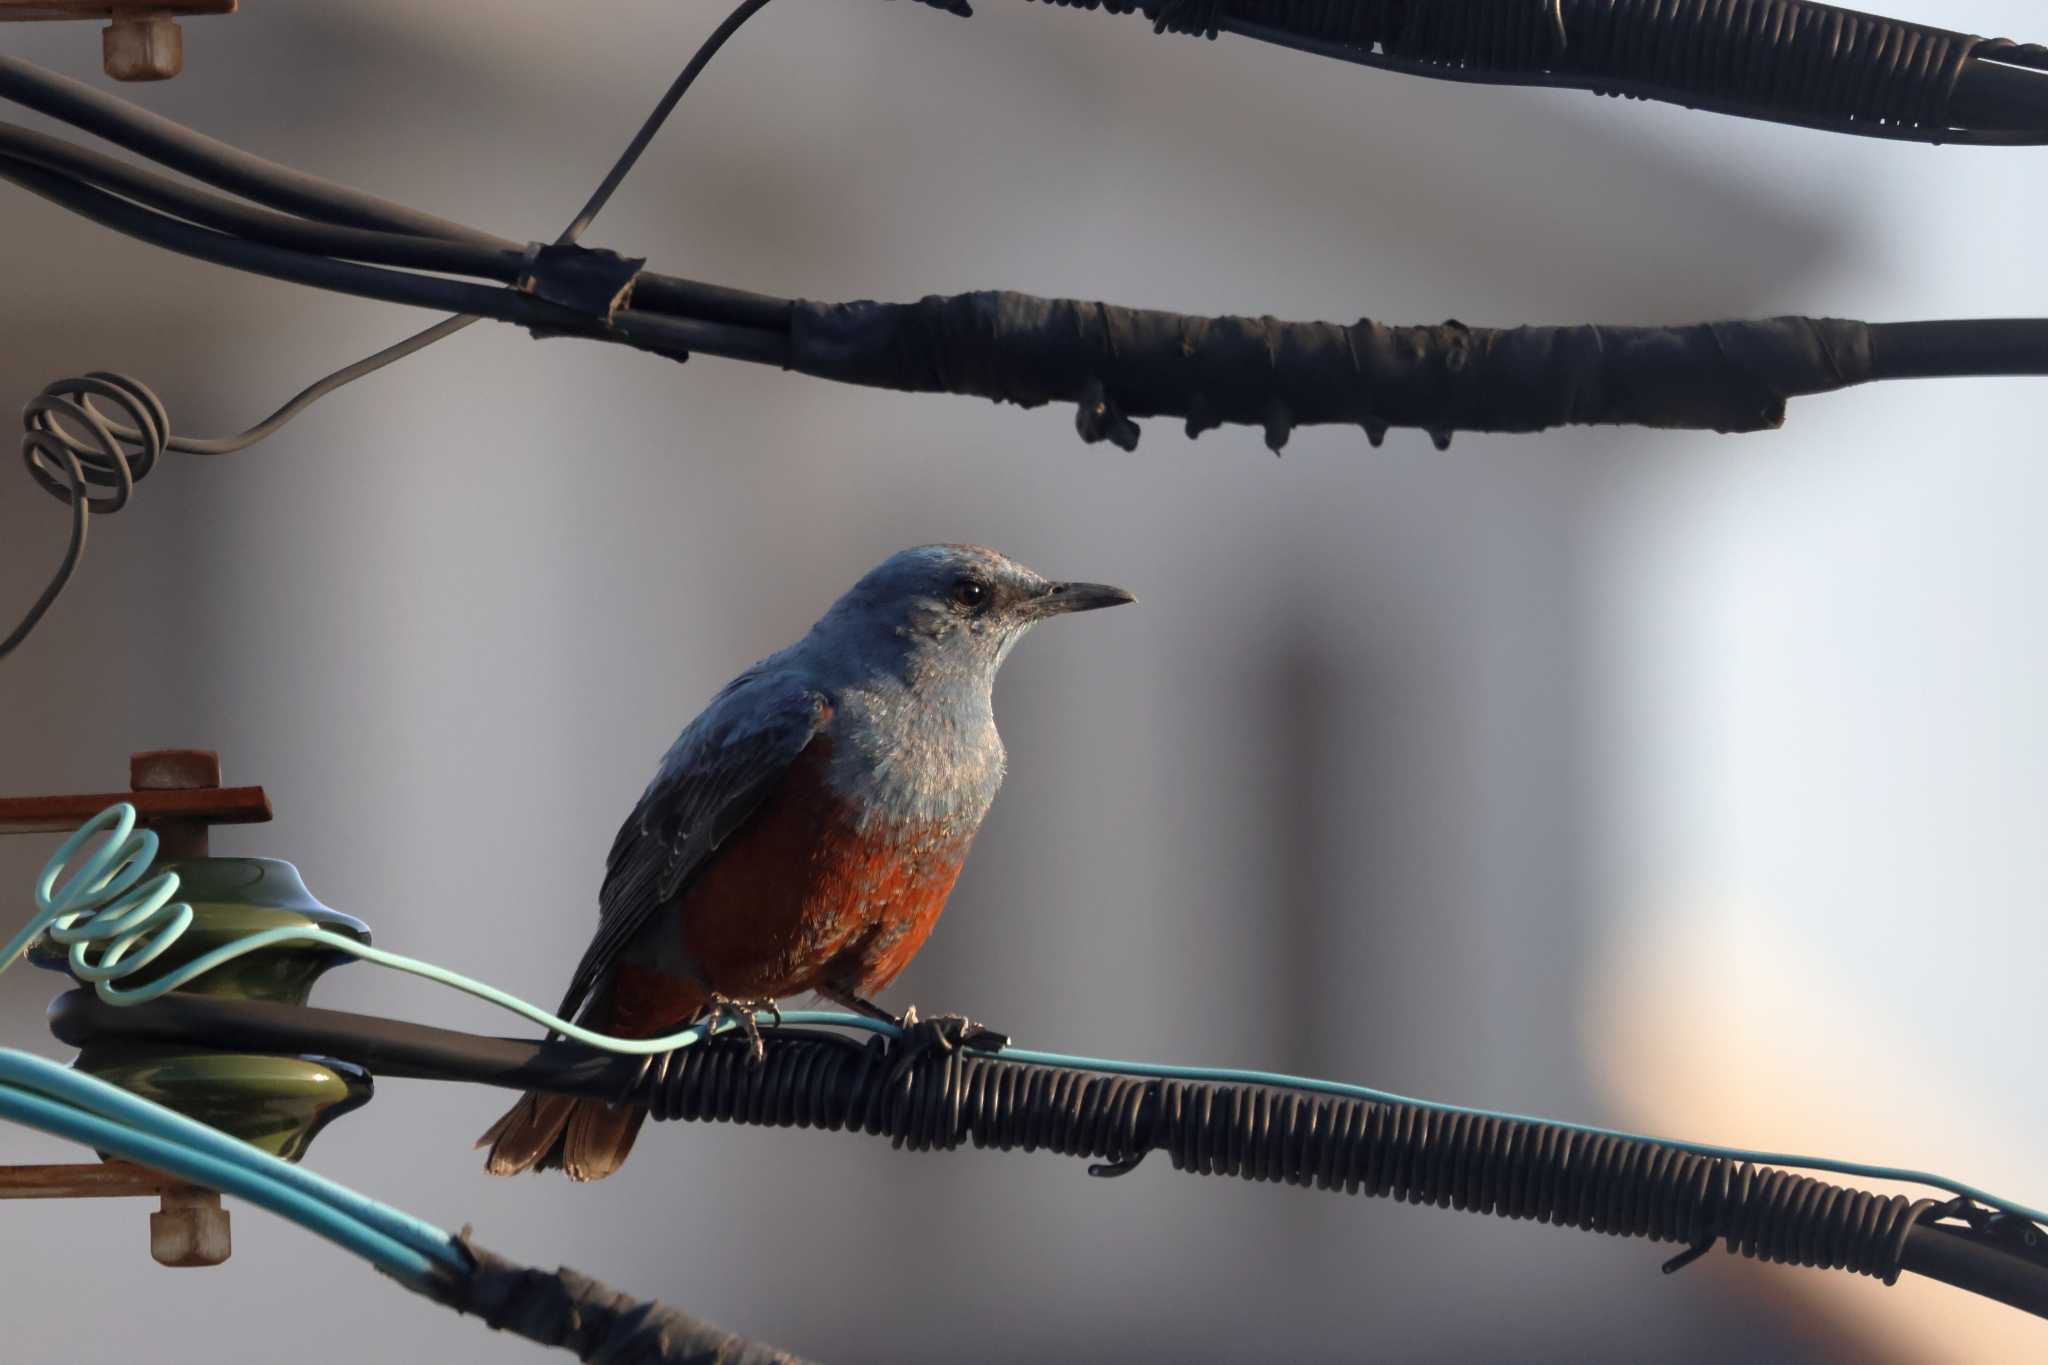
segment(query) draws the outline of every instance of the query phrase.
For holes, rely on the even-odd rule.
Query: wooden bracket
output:
[[[230,1259],[232,1251],[229,1215],[218,1193],[188,1184],[162,1172],[123,1161],[96,1163],[0,1166],[0,1199],[20,1199],[158,1196],[160,1210],[150,1216],[151,1257],[161,1264],[174,1267],[216,1266]]]
[[[145,751],[131,756],[131,789],[125,792],[0,798],[0,834],[71,831],[111,804],[124,801],[136,806],[140,823],[157,831],[165,859],[207,855],[209,827],[216,824],[265,823],[273,818],[269,799],[261,786],[222,787],[218,755],[210,751],[189,749]]]
[[[124,81],[151,81],[173,78],[183,70],[182,32],[177,17],[233,13],[238,0],[159,0],[153,3],[123,3],[119,0],[0,0],[0,21],[104,19],[110,20],[103,30],[103,70],[114,79]]]

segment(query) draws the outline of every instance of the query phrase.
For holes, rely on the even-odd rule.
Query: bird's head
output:
[[[1096,583],[1051,580],[991,549],[965,545],[927,545],[898,552],[868,573],[838,601],[819,626],[841,643],[894,658],[908,682],[990,680],[1015,642],[1033,625],[1049,617],[1134,602],[1136,597],[1123,589]]]

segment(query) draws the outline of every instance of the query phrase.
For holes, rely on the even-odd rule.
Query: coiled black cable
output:
[[[2048,82],[2028,80],[2026,93],[1977,59],[2038,70],[2048,66],[2048,50],[1855,11],[1807,0],[1038,0],[1056,7],[1144,15],[1158,32],[1213,36],[1229,32],[1410,74],[1486,83],[1564,86],[1866,135],[1926,141],[2010,144],[2048,141]],[[2019,98],[2031,116],[2019,118],[2008,100],[1972,101],[1966,110],[1956,98],[1969,78]],[[1978,124],[1986,116],[2007,120],[2000,124]]]
[[[1664,1268],[1673,1272],[1722,1242],[1731,1253],[1782,1264],[1843,1269],[1893,1283],[1903,1268],[2048,1318],[2048,1260],[2035,1224],[1958,1199],[1908,1201],[1657,1141],[1394,1101],[1359,1100],[1265,1086],[1191,1082],[1034,1065],[995,1054],[935,1049],[926,1035],[899,1043],[798,1027],[764,1029],[764,1063],[752,1067],[746,1042],[723,1037],[652,1060],[602,1053],[568,1042],[486,1037],[402,1021],[307,1007],[174,993],[140,1006],[116,1007],[79,988],[52,1001],[48,1024],[59,1041],[84,1049],[103,1043],[344,1057],[385,1077],[469,1082],[645,1104],[653,1117],[869,1133],[911,1150],[1041,1150],[1090,1159],[1092,1174],[1121,1175],[1158,1150],[1179,1170],[1360,1194],[1686,1246]]]
[[[660,1058],[625,1097],[655,1118],[859,1131],[916,1151],[976,1148],[1043,1150],[1091,1159],[1095,1175],[1123,1175],[1152,1152],[1165,1152],[1176,1170],[1321,1189],[1687,1246],[1666,1268],[1676,1270],[1719,1241],[1731,1253],[1770,1263],[1845,1270],[1893,1283],[1899,1278],[1909,1232],[1943,1204],[1846,1188],[1797,1174],[1564,1127],[1262,1088],[1129,1077],[1021,1064],[990,1054],[855,1041],[835,1035],[785,1028],[771,1032],[763,1064],[754,1066],[745,1043],[719,1040]]]

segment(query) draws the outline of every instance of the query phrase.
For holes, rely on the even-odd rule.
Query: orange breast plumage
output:
[[[622,965],[612,1012],[614,1027],[649,1034],[677,1026],[701,1005],[706,988],[733,998],[780,998],[826,986],[865,997],[879,991],[901,972],[929,937],[961,870],[975,830],[952,823],[879,821],[868,818],[826,782],[833,747],[829,735],[815,737],[762,804],[704,867],[650,931],[680,936],[681,962]]]

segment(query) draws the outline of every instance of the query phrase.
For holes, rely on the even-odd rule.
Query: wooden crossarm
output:
[[[239,787],[0,798],[0,834],[70,831],[113,803],[125,801],[135,806],[144,825],[167,819],[193,820],[209,824],[268,823],[274,816],[267,794],[261,786]]]
[[[169,3],[113,3],[109,0],[0,0],[0,21],[21,20],[77,20],[149,15],[177,17],[233,13],[237,7],[237,0],[185,0]]]

